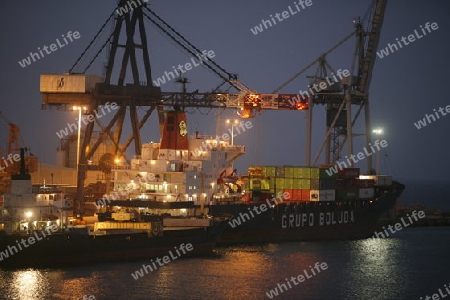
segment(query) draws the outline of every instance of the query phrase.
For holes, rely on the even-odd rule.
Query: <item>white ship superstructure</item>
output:
[[[50,226],[54,224],[61,228],[67,224],[67,213],[71,206],[71,201],[64,198],[64,194],[58,189],[54,187],[45,185],[35,188],[32,187],[30,175],[25,171],[25,167],[23,163],[23,149],[21,149],[21,173],[12,176],[11,187],[11,192],[4,195],[3,205],[0,212],[0,227],[8,234],[22,233],[26,234],[32,231],[39,230]]]
[[[117,160],[113,168],[114,191],[121,195],[120,199],[144,199],[168,202],[172,201],[193,201],[196,206],[202,203],[208,203],[219,189],[217,182],[220,176],[227,176],[233,173],[233,161],[245,153],[245,146],[232,145],[227,141],[201,135],[197,133],[188,139],[186,128],[186,121],[184,112],[170,112],[167,116],[160,144],[151,142],[143,145],[141,156],[135,156],[128,165]],[[234,193],[233,189],[224,192]]]

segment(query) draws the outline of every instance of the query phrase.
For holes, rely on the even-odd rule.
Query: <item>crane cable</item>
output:
[[[69,71],[69,73],[72,73],[73,70],[83,57],[93,44],[97,38],[98,37],[114,15],[115,14],[115,10],[120,6],[117,6],[116,8],[110,15],[93,38],[85,49],[81,54],[74,64],[72,66]],[[89,65],[83,72],[83,74],[92,63],[94,59],[95,60],[99,53],[97,53],[95,57],[91,61]],[[111,35],[107,40],[108,42],[112,35],[111,33]],[[100,49],[103,50],[104,46]]]
[[[344,43],[351,37],[358,32],[355,29],[354,31],[342,40],[337,44],[324,53],[300,71],[294,75],[287,81],[283,84],[281,85],[272,92],[274,94],[278,93],[280,90],[289,84],[318,61],[323,57],[327,55],[336,49]],[[361,21],[363,24],[367,19],[368,23],[370,22],[369,17],[371,13],[375,6],[375,0],[372,0],[372,1],[363,18]]]
[[[112,32],[108,38],[104,43],[99,50],[91,60],[82,72],[82,74],[86,74],[84,73],[88,70],[95,60],[100,54],[106,46],[110,41],[114,34],[114,32]]]
[[[201,54],[203,53],[197,48],[190,43],[175,30],[155,14],[151,10],[147,8],[157,18],[165,25],[175,33],[171,33],[160,24],[159,24],[154,20],[147,14],[143,13],[151,23],[155,25],[159,29],[190,54],[195,57],[197,53],[196,53],[191,49],[187,46],[193,47],[192,48],[197,51]],[[235,88],[240,91],[239,87],[230,79],[236,76],[226,71],[216,63],[210,59],[204,62],[203,65],[209,69],[213,72],[218,76],[227,82]],[[210,62],[228,75],[228,78],[222,74],[212,66],[209,64]],[[182,39],[186,41],[187,45],[184,44],[180,41],[174,35],[178,36]]]
[[[191,43],[183,36],[176,30],[167,23],[153,11],[150,8],[146,7],[148,11],[154,15],[158,20],[166,26],[174,33],[190,46],[197,51],[199,52],[197,53],[202,53],[202,51],[196,47],[196,46]],[[211,62],[214,65],[229,76],[231,79],[235,75],[228,72],[223,68],[215,62],[212,59]]]
[[[181,47],[193,56],[195,57],[196,53],[191,50],[185,45],[184,45],[178,41],[177,40],[174,36],[155,21],[151,19],[148,15],[144,13],[145,16],[157,27],[174,41]],[[205,62],[206,63],[202,64],[212,71],[221,78],[229,83],[238,90],[239,90],[230,80],[223,75],[219,73],[219,72],[215,70]]]
[[[297,78],[303,73],[307,70],[323,57],[327,55],[336,49],[344,43],[354,35],[357,31],[355,29],[352,33],[347,36],[342,40],[317,58],[307,66],[300,71],[294,75],[287,81],[281,85],[272,92],[272,94],[276,94],[283,88],[289,84]]]

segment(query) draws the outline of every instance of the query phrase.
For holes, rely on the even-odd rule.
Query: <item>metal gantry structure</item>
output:
[[[113,157],[125,156],[125,152],[134,140],[134,155],[140,155],[142,145],[140,130],[149,118],[153,111],[158,110],[160,130],[164,121],[164,107],[183,109],[188,107],[201,108],[223,108],[239,110],[242,118],[249,118],[266,109],[277,110],[303,110],[308,108],[308,99],[304,99],[293,106],[289,104],[289,100],[297,95],[289,94],[257,94],[238,80],[236,75],[228,72],[211,59],[204,61],[203,65],[224,81],[211,92],[205,93],[191,92],[162,92],[159,87],[153,85],[147,38],[144,21],[148,20],[160,31],[186,52],[194,57],[202,52],[166,22],[145,4],[141,5],[122,15],[116,14],[116,9],[128,5],[128,0],[119,0],[118,5],[71,68],[69,74],[61,75],[60,81],[64,82],[64,76],[85,74],[94,61],[105,48],[109,50],[104,81],[95,85],[95,89],[91,92],[76,93],[70,92],[41,92],[43,96],[42,109],[57,110],[72,110],[72,106],[87,107],[83,114],[93,116],[95,121],[87,123],[83,136],[78,161],[77,192],[74,209],[80,211],[84,195],[84,186],[87,170],[100,170],[110,174]],[[105,30],[108,22],[114,22],[113,30],[82,72],[78,73],[74,71],[96,40]],[[107,138],[114,144],[114,154],[108,156],[107,160],[94,164],[90,161],[100,145]],[[113,102],[117,103],[118,109],[106,125],[102,125],[95,112],[107,104]],[[132,133],[125,141],[121,142],[127,110],[128,110]],[[117,83],[112,82],[116,60],[121,60]],[[139,74],[137,51],[142,53],[142,64],[144,68],[144,74]],[[236,89],[236,93],[219,92],[225,83]],[[100,137],[92,143],[95,124],[99,127]],[[125,83],[128,66],[131,70],[132,83]],[[137,108],[145,109],[145,113],[139,121]],[[118,49],[123,49],[121,59]],[[125,42],[120,43],[123,35]]]
[[[160,131],[164,122],[164,107],[183,109],[190,107],[199,108],[222,108],[237,110],[242,118],[250,118],[265,110],[308,110],[306,165],[315,165],[321,152],[326,147],[326,164],[334,163],[338,160],[344,144],[347,142],[348,154],[352,154],[352,127],[363,109],[365,110],[366,134],[366,144],[370,143],[370,132],[369,89],[386,4],[386,0],[375,0],[370,10],[369,26],[364,30],[362,22],[355,21],[355,30],[343,40],[322,55],[270,94],[258,94],[239,81],[236,75],[227,71],[211,59],[204,61],[203,65],[224,81],[215,89],[208,93],[188,92],[162,92],[160,87],[153,85],[147,37],[145,29],[145,20],[149,21],[161,32],[173,41],[190,56],[194,57],[202,52],[152,10],[145,3],[122,15],[116,14],[115,10],[128,4],[127,0],[119,0],[117,6],[69,71],[69,75],[80,74],[73,71],[83,57],[104,30],[109,22],[113,22],[113,30],[81,74],[85,74],[94,61],[105,48],[109,50],[105,71],[104,81],[95,85],[95,89],[89,93],[53,93],[43,92],[42,109],[70,110],[74,105],[87,107],[85,114],[94,116],[95,121],[87,123],[83,136],[79,158],[75,209],[80,211],[83,198],[86,172],[90,170],[101,170],[108,174],[111,170],[114,157],[125,156],[125,152],[134,141],[134,154],[140,155],[142,144],[140,131],[154,110],[158,111]],[[295,94],[278,94],[280,90],[317,63],[318,65],[315,75],[311,79],[311,83],[319,83],[337,73],[326,60],[326,55],[333,51],[353,36],[357,37],[350,77],[340,81],[337,87],[318,92],[313,95],[301,97]],[[327,106],[327,133],[320,149],[312,163],[311,152],[313,106],[318,104]],[[114,153],[108,156],[108,160],[95,164],[89,163],[98,147],[106,139],[111,140],[114,146]],[[106,126],[101,123],[94,112],[109,102],[118,103],[118,108]],[[126,140],[122,141],[123,128],[128,110],[132,133]],[[120,60],[117,84],[112,82],[116,60]],[[220,88],[226,84],[235,89],[236,93],[220,92]],[[92,137],[96,123],[101,136],[92,143]],[[141,54],[144,74],[139,74],[138,50]],[[125,83],[128,66],[131,70],[132,83]],[[136,108],[142,108],[145,112],[140,120]],[[352,105],[358,106],[357,114],[352,116]],[[368,171],[372,165],[371,157],[367,157]],[[126,41],[121,43],[122,35]],[[119,49],[123,50],[120,58]]]
[[[320,156],[325,148],[325,165],[335,164],[341,158],[344,145],[347,144],[348,158],[353,154],[353,127],[364,109],[365,123],[365,142],[367,149],[371,140],[370,110],[369,99],[369,91],[382,27],[387,0],[373,0],[363,20],[354,19],[355,30],[338,43],[296,74],[274,91],[274,94],[292,82],[302,74],[315,65],[317,66],[314,76],[310,77],[310,87],[314,84],[318,85],[322,82],[327,82],[338,73],[327,60],[327,55],[332,52],[352,37],[357,37],[350,69],[350,76],[343,79],[337,87],[332,86],[314,93],[309,98],[309,105],[306,137],[306,165],[317,165]],[[314,105],[324,105],[326,109],[326,134],[318,151],[311,161],[311,151]],[[368,173],[372,168],[372,157],[368,156],[366,160]],[[356,106],[356,113],[352,113],[352,106]]]

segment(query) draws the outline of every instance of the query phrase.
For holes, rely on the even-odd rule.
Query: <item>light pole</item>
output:
[[[376,171],[376,175],[380,175],[380,156],[381,148],[379,151],[377,151]],[[372,131],[376,136],[381,136],[383,133],[383,129],[379,128],[377,128]]]
[[[231,145],[234,145],[234,127],[236,123],[237,125],[239,121],[236,119],[232,119],[234,120],[227,119],[226,122],[227,124],[231,124]]]
[[[80,146],[81,128],[81,118],[82,110],[86,109],[85,108],[80,106],[73,106],[73,111],[78,110],[78,129],[77,146],[77,160],[76,164],[77,166],[77,170],[78,172],[79,164]]]

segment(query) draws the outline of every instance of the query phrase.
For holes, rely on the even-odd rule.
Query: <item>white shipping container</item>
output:
[[[380,186],[388,186],[392,185],[392,176],[388,175],[361,175],[360,174],[359,179],[370,179],[375,181],[375,185]]]
[[[360,189],[359,190],[359,198],[362,199],[370,199],[374,198],[374,194],[375,194],[374,188],[362,188]]]
[[[63,74],[44,74],[40,76],[40,92],[59,93],[93,93],[96,83],[102,83],[104,79],[99,76],[95,75],[85,75],[79,74],[75,75]]]
[[[334,188],[333,190],[310,190],[310,197],[311,201],[335,201],[336,195]]]

